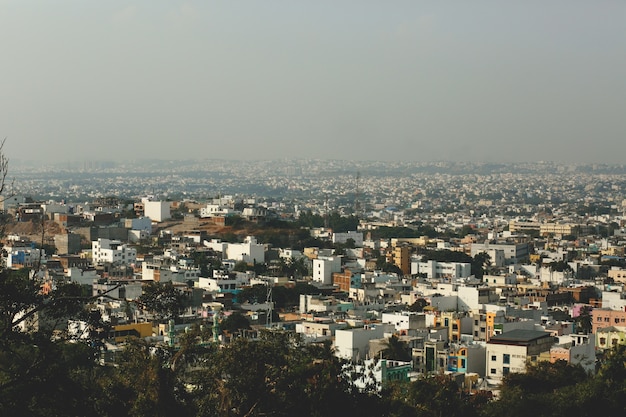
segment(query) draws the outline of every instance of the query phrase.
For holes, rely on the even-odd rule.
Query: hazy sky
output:
[[[11,159],[57,159],[218,158],[232,159],[313,158],[376,160],[554,161],[624,163],[626,159],[626,0],[463,1],[281,0],[229,1],[0,0],[0,137],[7,137],[6,151]]]

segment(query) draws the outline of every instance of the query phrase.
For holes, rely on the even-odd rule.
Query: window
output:
[[[616,346],[618,342],[618,339],[614,339],[616,338],[612,339],[612,346]]]
[[[496,374],[496,370],[495,368],[491,368],[490,370],[490,374]]]
[[[506,364],[510,364],[510,354],[503,354],[503,363]]]
[[[495,361],[496,359],[496,355],[492,355],[491,358],[492,361]]]
[[[508,367],[503,367],[503,375],[508,375],[510,371],[510,368]]]

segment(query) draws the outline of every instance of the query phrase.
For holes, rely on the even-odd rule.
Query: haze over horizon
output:
[[[509,3],[482,0],[446,2],[409,1],[385,2],[359,0],[302,2],[158,1],[82,1],[0,0],[0,40],[3,62],[0,66],[0,138],[6,137],[5,151],[12,160],[236,159],[299,159],[522,162],[539,160],[579,163],[624,163],[626,148],[626,7],[625,1],[533,1]]]

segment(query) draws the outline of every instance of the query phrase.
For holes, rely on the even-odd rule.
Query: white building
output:
[[[254,236],[247,236],[243,243],[231,243],[227,245],[226,252],[226,258],[238,261],[243,261],[250,264],[255,263],[265,263],[265,245],[259,244]]]
[[[206,218],[224,216],[235,214],[237,212],[231,208],[225,207],[219,204],[208,204],[204,207],[200,208],[199,214],[201,218]]]
[[[170,210],[170,203],[166,201],[152,201],[146,198],[141,200],[144,205],[144,215],[152,220],[157,222],[161,222],[170,218],[171,217]]]
[[[332,274],[335,273],[341,272],[341,256],[334,256],[330,257],[319,257],[313,260],[313,281],[326,285],[332,284]]]
[[[496,243],[486,242],[484,243],[471,243],[471,256],[473,257],[480,253],[486,253],[492,256],[490,250],[503,250],[504,262],[506,265],[518,263],[528,259],[530,247],[528,243]],[[495,263],[493,258],[491,261],[492,265],[498,266],[496,261]]]
[[[426,274],[426,278],[466,278],[471,276],[471,263],[449,262],[439,262],[434,260],[430,260],[425,262],[421,262],[415,261],[411,262],[411,274]]]
[[[397,313],[382,313],[382,323],[393,325],[396,331],[401,334],[408,334],[409,330],[413,330],[421,328],[426,328],[426,317],[424,313],[404,312]]]
[[[335,335],[335,353],[337,357],[348,360],[355,361],[365,360],[369,358],[369,344],[370,340],[379,339],[384,338],[386,333],[393,333],[393,325],[381,324],[369,325],[362,328],[358,328],[341,330],[336,330]]]
[[[225,293],[234,292],[242,286],[249,285],[250,281],[248,275],[244,274],[219,274],[215,272],[213,277],[208,278],[200,277],[195,285],[200,288],[207,290],[207,291]]]
[[[96,241],[92,241],[92,260],[95,265],[101,265],[105,263],[116,263],[124,265],[129,265],[136,262],[136,249],[132,248],[118,240],[112,240],[100,238]]]

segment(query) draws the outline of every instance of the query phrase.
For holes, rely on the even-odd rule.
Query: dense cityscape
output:
[[[536,163],[393,162],[286,159],[271,161],[201,160],[67,163],[48,166],[17,161],[3,164],[3,267],[1,285],[0,414],[5,415],[205,415],[228,416],[297,415],[326,416],[350,414],[400,416],[592,415],[601,407],[616,416],[626,410],[626,297],[623,290],[626,283],[626,169],[625,165]]]

